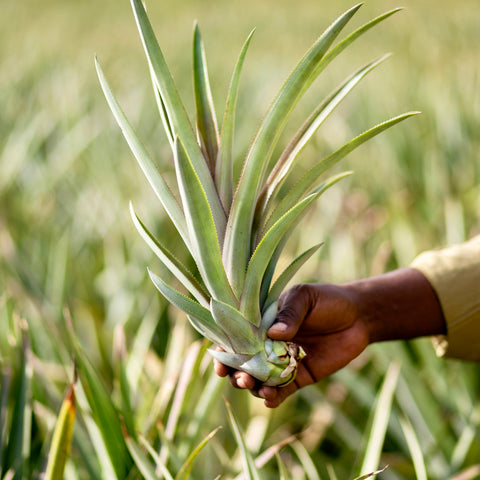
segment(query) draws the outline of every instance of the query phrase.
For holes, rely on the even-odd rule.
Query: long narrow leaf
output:
[[[311,190],[321,175],[336,164],[343,158],[368,140],[398,123],[419,113],[420,112],[408,112],[377,125],[359,135],[322,160],[305,174],[302,178],[288,193],[280,202],[273,212],[267,224],[269,225],[283,214],[301,198]]]
[[[219,237],[223,239],[226,221],[226,216],[219,198],[207,163],[203,155],[176,87],[145,11],[142,0],[131,0],[132,7],[147,58],[153,70],[157,86],[164,104],[175,135],[181,138],[186,150],[194,165],[195,170],[205,190],[212,212]]]
[[[226,232],[224,252],[224,259],[227,273],[237,296],[243,289],[244,275],[251,249],[251,233],[254,210],[260,186],[263,182],[267,166],[271,155],[290,113],[301,97],[303,92],[303,88],[308,82],[320,61],[338,34],[361,6],[357,5],[346,12],[335,21],[323,34],[306,54],[287,79],[274,100],[261,125],[248,153],[234,198]]]
[[[162,279],[149,270],[149,276],[156,287],[168,301],[187,314],[192,324],[202,335],[226,349],[231,351],[231,347],[225,337],[224,333],[218,326],[211,315],[209,310],[175,290],[164,282]]]
[[[235,351],[239,351],[245,354],[249,353],[254,354],[258,352],[261,348],[263,343],[256,334],[257,329],[237,310],[227,304],[212,299],[210,309],[215,320],[219,327],[224,331]]]
[[[218,156],[216,165],[215,178],[220,197],[227,212],[230,210],[233,192],[233,141],[235,117],[239,86],[239,81],[246,54],[254,31],[252,31],[245,42],[238,58],[232,77],[228,94],[222,126]]]
[[[69,455],[73,434],[73,430],[75,419],[75,393],[73,383],[69,389],[62,404],[53,435],[52,442],[49,452],[47,468],[45,473],[44,480],[62,480],[64,477],[64,469]]]
[[[299,154],[321,125],[347,95],[365,76],[386,59],[390,55],[386,55],[363,67],[356,72],[347,79],[331,94],[320,104],[301,127],[280,157],[277,163],[268,178],[264,190],[260,196],[259,200],[264,205],[258,205],[257,209],[264,217],[269,210],[268,205],[278,192],[284,181],[292,170],[296,160]]]
[[[376,405],[374,411],[372,424],[367,443],[363,463],[360,472],[369,472],[377,469],[379,464],[391,411],[396,387],[400,371],[399,365],[393,362],[387,371],[384,381],[377,399]]]
[[[187,222],[187,226],[192,248],[191,252],[196,262],[201,275],[209,291],[214,298],[233,304],[238,303],[232,291],[223,266],[218,236],[213,217],[204,188],[181,141],[177,137],[175,147],[175,167],[180,193]]]
[[[284,236],[282,240],[278,245],[275,251],[271,256],[268,266],[262,279],[262,283],[260,293],[260,303],[262,311],[266,309],[262,302],[269,289],[275,272],[276,266],[288,237]],[[321,195],[339,181],[352,173],[353,172],[344,172],[331,178],[315,189],[312,193]],[[273,214],[268,220],[267,225],[262,229],[266,231],[270,230],[278,220]]]
[[[188,247],[189,243],[185,221],[182,211],[170,190],[144,146],[137,136],[118,103],[107,82],[98,61],[95,58],[95,63],[99,80],[107,101],[114,116],[130,148],[143,172],[173,223]]]
[[[151,66],[149,65],[152,84],[153,89],[155,98],[160,116],[162,120],[163,126],[172,150],[173,152],[175,134],[172,126],[168,117],[168,113],[165,106],[165,102],[163,100],[159,89],[156,83],[155,79],[155,75]]]
[[[258,327],[261,320],[259,299],[262,279],[268,266],[273,254],[282,238],[288,235],[294,225],[296,225],[301,217],[306,211],[313,201],[317,199],[320,193],[316,193],[311,195],[300,202],[290,210],[270,228],[261,241],[253,254],[247,269],[244,290],[242,293],[240,310],[249,321],[253,323]]]
[[[262,302],[262,310],[266,310],[273,303],[277,300],[279,296],[293,277],[298,271],[318,250],[322,244],[322,242],[312,247],[304,252],[296,258],[290,264],[279,276],[270,289],[267,299]]]
[[[208,299],[208,295],[190,271],[170,252],[158,242],[158,241],[145,226],[134,212],[132,204],[130,204],[130,213],[135,226],[142,237],[152,250],[162,262],[196,299],[204,307],[208,308],[209,304]]]
[[[230,422],[238,445],[240,450],[244,467],[244,474],[247,480],[260,480],[260,474],[256,467],[253,459],[249,451],[244,438],[243,434],[230,406],[229,402],[225,400],[227,410]]]
[[[76,360],[78,365],[79,379],[82,385],[95,422],[103,438],[111,463],[115,470],[116,475],[118,479],[126,478],[132,465],[132,460],[128,452],[123,435],[121,422],[114,405],[110,394],[107,390],[95,369],[72,334],[72,339],[76,349]]]
[[[193,62],[194,88],[196,107],[197,128],[209,161],[211,171],[215,172],[215,164],[218,150],[219,136],[217,123],[210,86],[204,47],[199,28],[197,23],[194,27],[193,46]]]
[[[221,427],[218,427],[206,436],[202,441],[191,453],[175,477],[175,480],[187,480],[189,477],[193,467],[194,462],[197,457],[210,440],[217,432]]]
[[[153,465],[140,447],[131,437],[127,437],[126,442],[127,447],[129,452],[133,459],[143,478],[147,480],[158,480],[159,477],[156,475],[154,466]]]

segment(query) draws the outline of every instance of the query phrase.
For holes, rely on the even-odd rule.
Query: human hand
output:
[[[264,398],[266,407],[275,407],[298,389],[318,381],[345,366],[362,352],[369,343],[388,340],[410,339],[422,336],[446,334],[446,325],[441,306],[432,285],[420,271],[410,268],[405,268],[381,275],[340,285],[326,284],[304,284],[295,286],[281,295],[276,321],[268,331],[268,335],[275,340],[291,341],[302,346],[307,355],[299,364],[294,382],[282,387],[259,386],[255,379],[244,372],[233,370],[215,361],[215,371],[220,376],[229,376],[233,387],[249,389],[254,395]]]
[[[316,382],[342,368],[361,353],[369,343],[369,338],[366,324],[362,318],[354,291],[345,286],[326,284],[300,284],[281,294],[276,321],[268,331],[269,337],[276,340],[291,341],[303,347],[307,355],[299,364],[295,380],[286,386],[278,387],[258,386],[256,380],[245,372],[233,370],[214,360],[216,374],[220,376],[229,376],[233,387],[250,389],[253,394],[264,398],[266,407],[276,407],[286,398],[300,388]]]

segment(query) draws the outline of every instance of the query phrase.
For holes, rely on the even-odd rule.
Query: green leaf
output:
[[[130,202],[130,211],[132,219],[137,230],[148,245],[162,262],[182,284],[195,298],[205,308],[209,308],[209,298],[207,293],[191,273],[175,256],[159,243],[159,242],[145,226],[134,212],[132,204]]]
[[[219,237],[223,238],[226,222],[226,216],[219,198],[207,163],[203,155],[176,87],[145,11],[141,0],[131,0],[132,7],[147,58],[154,72],[154,77],[166,110],[174,135],[179,137],[184,145],[186,151],[192,162],[204,189],[212,212]]]
[[[289,115],[303,94],[304,86],[308,83],[321,59],[336,37],[361,5],[357,5],[346,12],[335,21],[323,34],[306,54],[287,79],[274,100],[263,121],[248,153],[233,202],[227,226],[224,250],[224,263],[234,291],[238,295],[242,291],[244,282],[244,273],[250,254],[252,221],[259,188],[263,181],[270,157]]]
[[[175,477],[175,480],[187,480],[189,477],[193,467],[193,464],[196,458],[205,446],[221,427],[218,427],[205,437],[202,441],[191,453]]]
[[[26,461],[29,457],[30,451],[30,436],[32,409],[31,398],[31,385],[32,369],[28,362],[30,348],[26,325],[24,321],[20,321],[21,337],[21,343],[18,347],[14,349],[13,354],[18,356],[18,367],[12,376],[10,394],[10,399],[13,400],[13,410],[9,416],[10,421],[4,453],[3,459],[3,464],[0,464],[2,472],[12,471],[16,474],[14,478],[22,478],[26,473]]]
[[[331,94],[319,105],[302,126],[295,135],[278,160],[268,179],[257,204],[257,212],[265,217],[269,210],[269,206],[287,177],[292,171],[299,154],[321,125],[326,119],[354,87],[371,71],[386,59],[390,55],[385,55],[360,69],[348,78]]]
[[[193,62],[194,88],[196,107],[197,128],[209,161],[211,171],[215,172],[215,164],[218,150],[219,136],[216,118],[209,80],[206,60],[204,46],[197,23],[195,23],[193,41]]]
[[[362,466],[360,472],[371,471],[377,468],[380,460],[393,403],[394,395],[400,372],[400,367],[398,363],[392,363],[387,372],[383,383],[377,398],[375,408],[372,410],[373,414],[372,426],[369,434]]]
[[[228,401],[225,400],[227,410],[229,419],[238,445],[241,453],[244,469],[244,475],[247,480],[260,480],[260,474],[256,467],[253,459],[246,445],[244,437],[239,425],[234,415],[231,407]]]
[[[268,296],[266,300],[262,302],[263,306],[262,310],[266,310],[271,305],[278,300],[280,295],[293,277],[304,264],[310,259],[312,255],[316,253],[322,244],[322,242],[312,247],[297,257],[279,276],[268,292]]]
[[[248,266],[246,274],[244,290],[241,299],[240,310],[247,319],[258,327],[261,321],[260,308],[260,291],[262,280],[272,257],[280,241],[290,233],[293,227],[297,225],[299,220],[313,201],[317,199],[320,193],[315,193],[304,199],[291,209],[270,228],[260,242],[253,255]]]
[[[131,437],[126,437],[126,444],[131,455],[143,478],[147,480],[158,480],[159,478],[156,473],[153,465],[140,447]],[[169,479],[168,475],[166,478]],[[170,476],[171,479],[174,478]]]
[[[62,480],[64,477],[64,469],[69,455],[73,434],[73,430],[75,419],[75,395],[74,386],[72,383],[62,404],[53,435],[52,442],[48,456],[48,462],[44,478],[44,480]]]
[[[75,356],[78,367],[79,379],[84,390],[89,405],[92,412],[93,419],[100,432],[107,450],[109,458],[115,470],[116,475],[118,479],[126,478],[132,465],[132,460],[128,452],[123,434],[121,421],[117,412],[110,393],[106,388],[102,380],[72,333],[70,337],[75,348]]]
[[[161,472],[161,473],[165,478],[167,480],[174,480],[173,475],[169,471],[162,460],[161,460],[160,456],[147,441],[143,436],[140,436],[139,439],[141,443],[142,443],[149,453],[154,461],[156,465],[156,470]],[[137,444],[136,449],[139,454],[139,457],[146,455],[142,452]],[[140,460],[144,462],[144,458]],[[131,442],[132,444],[135,442]]]
[[[151,66],[149,64],[150,73],[154,94],[158,109],[166,135],[171,147],[173,153],[174,149],[174,140],[175,136],[174,133],[173,128],[168,117],[168,113],[166,109],[165,104],[161,96],[160,90],[157,86],[155,79],[155,75]]]
[[[252,31],[245,42],[239,56],[233,73],[227,98],[226,106],[223,120],[217,161],[216,165],[215,178],[220,197],[223,203],[225,211],[230,211],[233,192],[233,144],[235,117],[239,85],[239,80],[247,51],[254,31]]]
[[[175,147],[175,168],[181,197],[187,223],[187,227],[191,243],[191,252],[196,262],[201,275],[212,297],[230,304],[237,304],[238,302],[233,293],[226,275],[222,261],[219,242],[213,216],[203,186],[194,169],[190,159],[181,142],[177,137]]]
[[[304,88],[307,89],[313,81],[328,65],[334,59],[358,38],[379,23],[396,13],[402,10],[402,8],[395,8],[377,17],[358,28],[329,50],[320,62],[317,67],[309,82],[307,82]]]
[[[130,148],[143,172],[173,223],[187,246],[189,243],[185,220],[182,211],[173,195],[144,146],[137,136],[118,103],[111,90],[105,78],[97,59],[95,59],[95,64],[102,89],[112,112]]]
[[[275,456],[277,461],[279,473],[279,480],[289,480],[290,476],[289,475],[288,469],[287,467],[281,458],[279,453],[277,452],[276,451]]]
[[[192,324],[202,335],[226,349],[231,351],[231,347],[223,332],[218,326],[211,315],[209,310],[172,288],[156,275],[148,269],[149,276],[156,287],[168,301],[187,314]]]
[[[315,166],[309,170],[295,186],[283,198],[273,212],[267,223],[267,228],[274,220],[278,218],[294,204],[311,190],[321,175],[336,164],[343,158],[368,140],[398,123],[406,119],[419,113],[420,112],[408,112],[377,125],[359,135],[322,160]]]
[[[235,352],[246,354],[255,354],[261,349],[262,343],[256,334],[257,330],[240,312],[229,305],[212,299],[210,308],[213,317],[217,324],[225,333],[225,335],[229,340]]]

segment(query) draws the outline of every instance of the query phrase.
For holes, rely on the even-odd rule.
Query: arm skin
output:
[[[233,387],[249,389],[254,395],[264,398],[266,407],[276,407],[287,397],[300,388],[315,383],[345,366],[356,357],[371,343],[392,340],[403,340],[446,333],[445,320],[435,291],[422,273],[415,269],[405,268],[385,274],[340,285],[326,284],[305,284],[297,285],[283,293],[280,299],[276,322],[267,333],[273,339],[293,341],[303,346],[307,354],[300,364],[295,381],[284,387],[274,387],[258,386],[254,378],[244,372],[235,371],[216,361],[215,370],[219,376],[229,376]]]

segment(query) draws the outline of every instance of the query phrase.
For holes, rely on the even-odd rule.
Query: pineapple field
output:
[[[464,240],[480,232],[480,21],[475,0],[395,3],[372,0],[366,3],[301,1],[155,2],[105,0],[101,3],[48,0],[41,2],[4,0],[0,24],[0,479],[350,479],[354,478],[456,480],[480,478],[480,366],[437,358],[429,339],[372,345],[346,368],[312,386],[300,390],[275,409],[214,374],[212,356],[273,386],[291,382],[304,353],[301,347],[267,338],[280,291],[296,282],[345,282],[407,266],[421,251]]]

